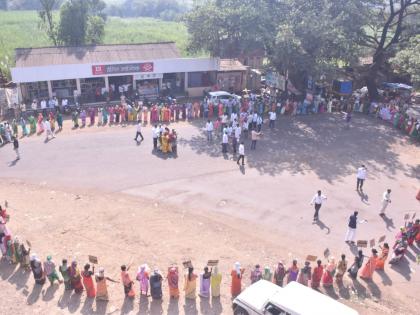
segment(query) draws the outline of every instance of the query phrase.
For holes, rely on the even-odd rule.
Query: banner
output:
[[[104,65],[96,65],[92,66],[92,74],[95,75],[118,74],[119,73],[134,73],[149,72],[153,72],[154,70],[154,66],[153,62],[147,62],[145,63],[120,64]]]

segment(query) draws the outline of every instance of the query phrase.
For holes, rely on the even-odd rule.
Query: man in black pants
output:
[[[144,139],[144,138],[141,132],[141,122],[139,119],[138,121],[136,135],[134,139],[136,142],[138,138],[139,135],[141,137],[141,141],[145,140]]]
[[[317,221],[319,218],[319,211],[321,207],[323,200],[327,199],[327,197],[326,196],[321,194],[321,190],[318,190],[317,194],[313,197],[310,204],[313,205],[314,205],[315,209],[314,217],[314,221]]]
[[[237,162],[238,166],[241,159],[242,161],[242,166],[244,166],[244,142],[242,141],[239,146],[238,150],[239,152],[239,156]]]

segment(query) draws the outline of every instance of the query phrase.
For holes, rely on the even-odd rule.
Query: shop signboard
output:
[[[92,75],[105,75],[125,73],[146,73],[154,71],[154,66],[153,62],[147,62],[143,63],[139,63],[121,64],[99,65],[92,65]]]

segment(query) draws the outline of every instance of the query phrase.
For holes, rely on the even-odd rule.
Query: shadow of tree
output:
[[[340,115],[331,114],[317,115],[290,117],[281,117],[277,122],[277,127],[262,138],[258,143],[255,151],[250,150],[250,139],[244,139],[248,166],[255,168],[261,173],[273,176],[287,170],[293,173],[304,173],[309,170],[313,170],[321,179],[331,182],[354,173],[356,168],[363,164],[369,165],[369,170],[372,175],[387,169],[390,178],[398,170],[405,172],[410,176],[417,177],[419,172],[412,170],[411,166],[405,166],[399,161],[398,156],[392,149],[392,145],[398,141],[397,137],[401,136],[398,131],[378,123],[372,119],[364,116],[357,116],[349,130],[341,128],[342,120]],[[220,139],[216,139],[211,142],[207,141],[203,128],[204,120],[194,120],[189,123],[199,129],[201,135],[195,135],[188,139],[181,138],[179,141],[180,145],[187,146],[199,154],[205,154],[211,157],[222,157]],[[368,161],[375,161],[370,166]]]

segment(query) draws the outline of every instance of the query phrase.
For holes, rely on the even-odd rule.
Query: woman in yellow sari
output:
[[[192,271],[194,271],[193,267],[189,267],[188,269],[188,273],[186,274],[185,275],[184,284],[185,298],[188,299],[195,299],[196,297],[196,283],[197,275]]]

